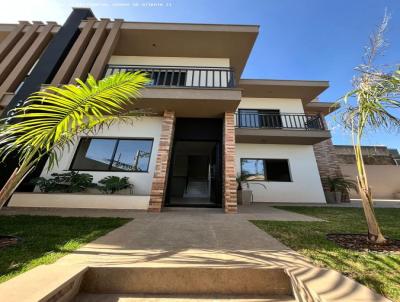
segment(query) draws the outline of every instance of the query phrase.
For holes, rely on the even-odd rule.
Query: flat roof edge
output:
[[[233,32],[255,34],[259,34],[259,25],[251,25],[229,24],[213,24],[191,23],[179,23],[157,22],[143,22],[123,21],[121,29],[130,30],[128,29],[137,30],[166,30],[199,31],[222,32]],[[83,27],[87,20],[82,20],[80,27]],[[111,20],[108,26],[112,26],[110,25],[115,21]]]
[[[287,80],[265,79],[240,79],[239,84],[250,85],[258,85],[262,86],[263,85],[267,86],[272,85],[280,85],[299,86],[318,86],[329,87],[329,81],[323,80]]]

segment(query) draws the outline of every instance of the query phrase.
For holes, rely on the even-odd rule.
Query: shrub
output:
[[[89,187],[93,186],[93,176],[89,174],[85,173],[80,173],[73,171],[72,172],[62,173],[54,173],[50,175],[54,178],[47,179],[40,177],[33,180],[32,183],[38,186],[41,192],[59,192],[68,193],[81,192],[85,190]]]
[[[132,187],[132,186],[128,181],[128,177],[122,177],[122,178],[115,176],[109,176],[100,180],[97,185],[97,188],[101,191],[106,194],[113,194],[118,191],[128,188]]]

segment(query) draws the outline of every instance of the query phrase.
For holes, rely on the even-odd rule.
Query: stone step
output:
[[[291,296],[287,295],[271,296],[267,297],[247,296],[206,296],[202,295],[196,296],[165,296],[143,295],[137,295],[129,294],[131,295],[113,294],[90,294],[80,293],[72,302],[133,302],[141,301],[146,302],[159,302],[157,301],[170,302],[172,301],[177,302],[209,302],[213,301],[228,302],[236,301],[235,302],[295,302],[297,301]]]
[[[187,296],[188,295],[198,295],[257,296],[266,297],[278,295],[292,295],[292,289],[290,280],[283,268],[231,268],[201,267],[90,267],[83,277],[80,293],[105,294],[111,293],[116,294],[141,294],[162,296],[167,295]]]

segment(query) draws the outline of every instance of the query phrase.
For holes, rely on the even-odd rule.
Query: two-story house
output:
[[[119,204],[118,196],[108,196],[106,200],[98,203],[99,198],[88,195],[77,203],[68,203],[54,197],[53,205],[71,207],[135,208],[135,202],[140,201],[148,210],[157,212],[168,206],[222,207],[229,214],[237,211],[237,177],[243,178],[253,192],[254,202],[325,203],[322,178],[340,173],[336,161],[324,116],[330,112],[332,104],[317,101],[318,96],[329,86],[327,81],[244,79],[241,76],[259,31],[257,25],[225,25],[130,22],[122,20],[96,19],[90,9],[75,9],[62,27],[50,21],[46,24],[38,22],[0,25],[0,105],[3,109],[3,116],[31,93],[46,85],[60,85],[74,82],[75,78],[85,79],[89,73],[98,79],[117,72],[144,70],[152,80],[133,109],[143,109],[150,114],[133,121],[132,125],[116,124],[92,137],[81,136],[73,149],[65,150],[58,166],[49,172],[43,163],[32,176],[50,177],[52,172],[78,171],[92,174],[95,182],[108,175],[126,176],[134,186],[133,195],[124,196],[124,201]],[[42,197],[36,198],[15,194],[9,205],[49,206]],[[15,160],[10,160],[3,165],[2,184],[15,167]],[[24,185],[22,191],[33,190],[29,185]]]

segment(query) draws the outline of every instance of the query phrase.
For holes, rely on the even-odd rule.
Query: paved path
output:
[[[317,221],[321,220],[316,218],[270,207],[264,204],[255,204],[246,206],[239,206],[239,214],[224,214],[221,209],[177,208],[166,208],[164,212],[157,214],[149,213],[142,211],[114,210],[72,209],[18,208],[4,208],[0,214],[5,215],[28,214],[33,215],[81,216],[98,217],[105,216],[134,218],[134,220],[77,250],[57,261],[58,264],[115,265],[166,265],[170,266],[183,265],[233,265],[282,266],[303,264],[309,266],[308,262],[301,256],[252,224],[249,220]]]
[[[253,213],[254,209],[248,209],[237,215],[228,215],[219,210],[213,209],[171,209],[159,214],[137,213],[133,215],[135,219],[122,227],[113,231],[80,249],[59,260],[58,264],[118,265],[165,265],[169,266],[184,265],[221,265],[225,266],[236,265],[278,266],[299,265],[309,265],[304,258],[252,224],[248,219],[303,220],[317,220],[314,218],[276,209],[265,207],[263,213]]]

